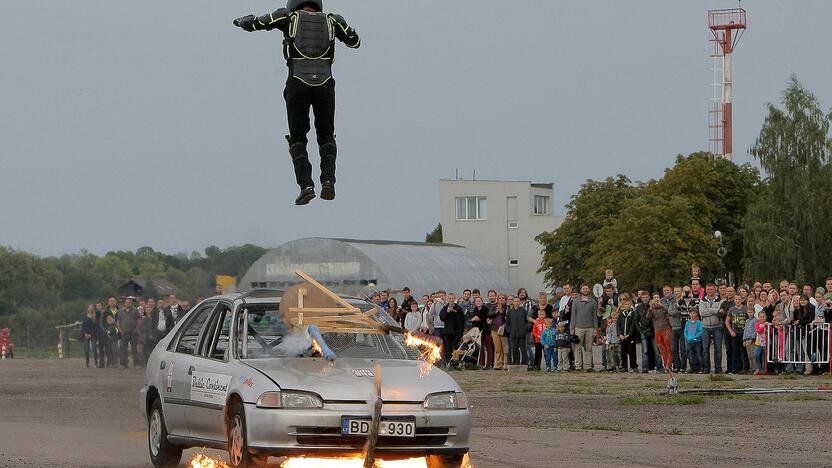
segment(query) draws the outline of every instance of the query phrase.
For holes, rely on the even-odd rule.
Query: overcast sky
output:
[[[170,253],[250,242],[271,247],[296,238],[315,236],[420,240],[439,221],[438,179],[459,173],[467,179],[476,168],[478,178],[555,182],[557,215],[584,180],[623,173],[634,179],[657,178],[678,154],[708,149],[707,116],[711,79],[706,9],[737,6],[734,1],[650,1],[326,0],[327,9],[343,14],[363,37],[361,50],[339,49],[337,65],[339,168],[338,200],[299,208],[291,205],[297,192],[283,135],[287,130],[282,91],[286,75],[279,33],[246,33],[230,25],[233,18],[251,12],[264,13],[280,6],[278,2],[212,0],[117,2],[106,0],[3,0],[0,4],[0,61],[0,244],[44,255],[150,247]],[[828,106],[832,106],[832,68],[828,48],[832,1],[746,1],[750,26],[735,55],[735,160],[744,162],[765,115],[765,102],[778,100],[792,72]],[[318,150],[310,145],[316,172]]]

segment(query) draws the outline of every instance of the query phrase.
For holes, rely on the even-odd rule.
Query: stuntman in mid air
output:
[[[323,0],[289,0],[286,7],[258,17],[250,15],[233,20],[234,25],[250,32],[278,29],[284,33],[283,53],[290,71],[284,92],[288,117],[289,135],[286,136],[300,193],[295,201],[295,205],[306,205],[316,197],[311,167],[307,151],[307,135],[310,130],[309,107],[313,109],[321,163],[321,198],[325,200],[335,200],[335,179],[337,148],[335,138],[335,81],[332,75],[332,64],[335,58],[335,38],[350,48],[360,48],[361,41],[356,31],[339,14],[323,13]]]

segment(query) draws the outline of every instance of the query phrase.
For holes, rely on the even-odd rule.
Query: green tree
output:
[[[786,275],[795,280],[821,283],[832,264],[832,230],[827,228],[832,217],[832,168],[830,164],[832,141],[829,134],[831,115],[823,112],[821,105],[815,96],[803,87],[796,77],[792,76],[782,99],[783,109],[768,103],[768,113],[760,134],[749,151],[760,163],[767,175],[765,190],[749,209],[749,213],[745,220],[745,237],[746,273],[753,277],[772,279]]]
[[[588,180],[568,204],[566,218],[561,226],[553,232],[543,232],[535,238],[543,246],[542,251],[543,257],[539,271],[544,273],[546,283],[551,287],[570,281],[574,282],[591,281],[602,276],[604,268],[599,271],[588,269],[586,261],[590,258],[592,246],[598,238],[600,230],[617,217],[623,203],[634,196],[638,190],[626,176],[619,175],[615,178],[610,177],[603,181]]]
[[[442,243],[443,241],[442,226],[440,222],[432,231],[426,234],[425,243]]]
[[[710,153],[694,153],[687,157],[679,155],[674,166],[666,170],[664,175],[659,181],[652,181],[645,186],[646,193],[664,198],[677,195],[682,196],[696,209],[696,222],[712,234],[718,230],[723,234],[723,243],[727,250],[727,254],[722,263],[711,261],[706,262],[713,265],[713,269],[703,269],[704,278],[711,278],[731,272],[738,276],[743,270],[744,217],[749,203],[758,198],[762,190],[759,171],[749,164],[739,166],[726,159],[714,159]],[[710,254],[716,259],[715,250]],[[689,270],[690,264],[685,270]]]
[[[5,247],[0,247],[0,296],[7,307],[15,311],[24,306],[36,307],[56,302],[59,297],[63,276],[53,263],[30,254]]]
[[[597,237],[591,246],[591,253],[586,260],[584,275],[602,271],[607,268],[613,268],[620,285],[625,286],[627,291],[642,289],[655,290],[668,283],[680,284],[689,278],[689,266],[696,262],[706,269],[713,269],[718,261],[715,251],[718,245],[708,225],[701,221],[700,209],[683,195],[663,196],[652,194],[645,190],[635,197],[625,201],[619,214],[610,218],[599,230]]]

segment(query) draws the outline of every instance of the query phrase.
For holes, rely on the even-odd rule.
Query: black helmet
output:
[[[300,9],[308,4],[315,7],[319,11],[323,11],[323,0],[288,0],[287,9],[291,11],[296,11]]]

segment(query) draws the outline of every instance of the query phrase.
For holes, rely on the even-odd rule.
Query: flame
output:
[[[318,343],[317,340],[313,339],[312,342],[312,348],[314,352],[321,356],[323,356],[323,352],[321,347]]]
[[[463,460],[461,464],[461,468],[475,468],[473,464],[470,459],[469,453],[465,453]]]
[[[204,454],[196,453],[192,459],[189,466],[191,468],[230,468],[228,464],[224,461],[220,459],[213,458]]]
[[[420,361],[422,359],[421,370],[420,370],[422,378],[423,377],[429,374],[435,362],[441,359],[442,355],[441,349],[439,345],[429,338],[422,338],[409,332],[405,334],[405,343],[408,347],[419,348],[421,349]]]
[[[363,468],[365,459],[363,455],[358,454],[350,457],[334,458],[313,458],[297,457],[289,458],[280,465],[280,468],[317,468],[321,467],[330,468]],[[427,462],[425,457],[400,460],[376,460],[374,464],[375,468],[427,468]]]

